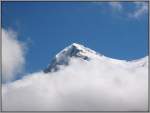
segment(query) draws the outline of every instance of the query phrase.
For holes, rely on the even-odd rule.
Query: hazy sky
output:
[[[26,43],[28,50],[26,56],[26,66],[27,72],[31,72],[35,71],[40,70],[46,67],[54,55],[60,51],[60,50],[74,42],[80,43],[100,53],[113,58],[120,59],[131,60],[143,57],[148,55],[148,21],[147,4],[143,2],[133,3],[135,2],[2,2],[2,27],[5,29],[11,29],[18,34],[18,40]]]

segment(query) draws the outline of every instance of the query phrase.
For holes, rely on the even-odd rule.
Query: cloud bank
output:
[[[24,65],[25,61],[24,54],[25,56],[25,47],[23,43],[19,41],[18,41],[17,37],[17,33],[11,30],[6,30],[2,28],[2,78],[3,82],[13,81],[11,80],[15,79],[16,75],[20,72],[21,72],[22,69]]]
[[[60,71],[46,74],[42,72],[38,72],[30,74],[21,79],[11,83],[3,85],[3,95],[2,106],[4,111],[147,111],[148,107],[148,62],[147,57],[139,61],[132,62],[118,61],[106,59],[102,58],[102,60],[96,60],[87,61],[80,59],[76,58],[72,58],[68,67],[62,66]]]

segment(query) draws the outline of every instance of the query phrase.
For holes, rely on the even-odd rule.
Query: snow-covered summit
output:
[[[55,56],[57,57],[61,57],[63,55],[64,57],[64,55],[72,57],[73,56],[77,56],[75,57],[79,56],[77,57],[81,56],[79,57],[83,56],[85,56],[89,57],[87,56],[92,57],[94,54],[94,56],[99,54],[93,50],[90,49],[82,45],[77,43],[74,43],[64,49]]]
[[[96,52],[95,51],[83,46],[83,45],[76,43],[74,43],[72,44],[61,51],[55,56],[50,64],[47,69],[44,70],[44,72],[50,72],[57,71],[59,67],[57,66],[62,65],[68,65],[71,57],[82,58],[80,59],[86,60],[90,60],[91,58],[95,58],[103,55],[99,54]]]

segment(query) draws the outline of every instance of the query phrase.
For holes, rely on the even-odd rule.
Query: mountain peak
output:
[[[81,50],[85,50],[86,47],[81,44],[77,43],[72,43],[72,44],[64,49],[69,50],[73,48],[79,50],[83,51]]]
[[[69,46],[74,47],[78,49],[84,49],[85,47],[81,44],[77,43],[73,43]]]
[[[83,45],[77,43],[73,43],[70,45],[78,47],[83,46]]]
[[[72,43],[72,44],[61,51],[55,56],[50,64],[46,70],[43,71],[47,73],[48,72],[58,71],[56,70],[58,70],[60,65],[68,65],[71,57],[74,57],[79,58],[85,60],[89,60],[92,58],[90,57],[96,56],[101,54],[98,54],[94,51],[80,44],[76,43]]]

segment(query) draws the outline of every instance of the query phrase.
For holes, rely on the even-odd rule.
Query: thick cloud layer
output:
[[[148,76],[147,57],[139,61],[131,62],[120,61],[120,62],[106,59],[98,60],[85,61],[80,59],[75,58],[71,59],[69,66],[65,67],[61,67],[61,71],[46,74],[42,72],[33,73],[26,76],[22,79],[9,84],[3,85],[3,111],[18,111],[16,110],[24,111],[59,111],[63,110],[80,111],[147,111],[148,107]]]
[[[25,49],[23,43],[22,43],[17,40],[17,36],[16,32],[14,32],[10,30],[8,30],[2,29],[2,73],[3,77],[2,75],[3,82],[7,82],[13,80],[15,78],[16,74],[20,72],[21,71],[24,64],[25,63],[24,56]]]

